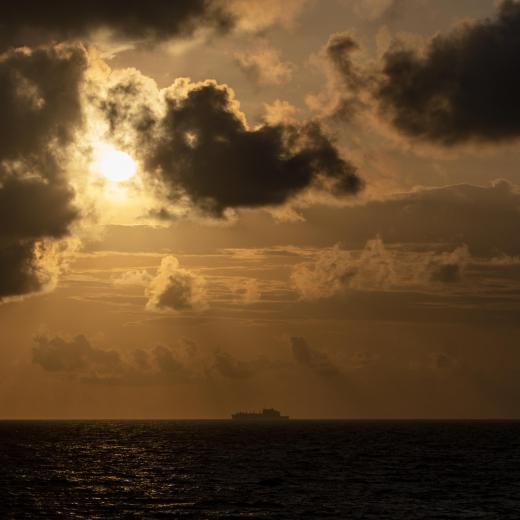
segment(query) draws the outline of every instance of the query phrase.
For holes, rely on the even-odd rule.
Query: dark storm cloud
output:
[[[448,146],[470,141],[482,141],[495,142],[513,139],[520,136],[520,69],[517,62],[520,51],[520,3],[512,0],[506,0],[500,6],[496,17],[472,23],[464,23],[449,33],[436,36],[431,40],[423,54],[411,49],[400,47],[391,48],[384,57],[382,80],[376,92],[382,114],[390,119],[395,127],[406,135]]]
[[[80,84],[88,61],[84,49],[74,46],[68,47],[58,46],[53,48],[25,49],[4,53],[0,58],[0,106],[2,117],[0,128],[0,263],[2,267],[0,279],[0,298],[24,294],[41,290],[50,280],[41,262],[46,249],[41,245],[41,240],[61,238],[67,234],[69,226],[77,216],[77,210],[72,206],[73,193],[66,180],[59,157],[74,138],[74,133],[82,123],[80,96]]]
[[[177,36],[188,36],[200,27],[206,27],[221,31],[228,31],[233,25],[233,16],[223,8],[222,3],[211,0],[154,0],[150,3],[139,0],[128,0],[124,2],[118,2],[103,0],[93,0],[86,2],[44,2],[37,0],[22,0],[18,2],[7,2],[2,7],[2,16],[0,24],[0,48],[37,44],[86,38],[92,33],[101,29],[108,29],[118,38],[137,40],[162,41]]]
[[[22,295],[40,290],[42,286],[42,281],[39,276],[38,267],[38,263],[34,247],[34,242],[30,241],[15,241],[17,242],[4,244],[0,243],[0,300],[5,297]]]
[[[69,223],[76,217],[77,212],[71,205],[72,193],[69,187],[59,181],[50,185],[39,180],[29,178],[22,180],[10,177],[4,179],[0,188],[0,210],[1,234],[2,238],[25,239],[37,239],[43,236],[52,237],[65,236]]]
[[[339,192],[354,193],[360,188],[360,182],[352,165],[341,158],[337,150],[318,125],[312,123],[302,127],[286,125],[265,125],[250,131],[233,108],[228,90],[213,83],[207,82],[190,90],[186,98],[181,100],[167,96],[167,114],[160,124],[160,138],[148,157],[148,166],[153,171],[157,171],[164,182],[172,190],[181,185],[196,204],[218,214],[227,208],[246,206],[251,207],[281,204],[293,195],[307,187],[321,175],[333,179]]]
[[[174,201],[185,195],[200,209],[220,217],[227,208],[268,206],[282,204],[292,196],[311,186],[325,186],[338,195],[355,193],[361,189],[362,183],[353,165],[343,159],[335,145],[318,124],[313,122],[301,125],[280,124],[274,125],[264,124],[252,129],[248,127],[231,90],[210,80],[195,84],[180,79],[164,92],[165,114],[154,117],[151,110],[144,105],[140,111],[129,112],[125,107],[142,104],[139,92],[140,86],[131,80],[125,85],[116,85],[102,105],[115,133],[128,126],[129,118],[141,142],[138,148],[147,169],[165,187],[168,197]]]
[[[64,145],[71,141],[73,133],[81,118],[80,84],[87,65],[87,54],[81,46],[57,46],[30,50],[23,49],[6,53],[0,56],[0,101],[2,120],[0,127],[0,160],[26,158],[35,155],[39,157],[46,152],[50,144]],[[54,174],[52,170],[41,172],[47,176]],[[45,157],[40,166],[47,162]]]

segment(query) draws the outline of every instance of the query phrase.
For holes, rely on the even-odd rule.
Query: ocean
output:
[[[0,421],[0,519],[37,518],[157,518],[208,519],[218,518],[307,519],[520,519],[520,422],[510,421],[291,421],[275,423],[240,423],[227,421]]]

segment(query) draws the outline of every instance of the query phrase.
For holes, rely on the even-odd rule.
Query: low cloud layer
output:
[[[323,353],[315,349],[311,348],[305,338],[298,336],[290,338],[291,349],[293,357],[297,364],[312,371],[317,374],[325,377],[336,376],[340,374],[339,368]]]
[[[310,300],[331,297],[341,293],[348,289],[369,290],[435,289],[435,283],[450,284],[462,281],[464,269],[470,258],[467,247],[462,246],[451,252],[443,253],[427,253],[405,252],[387,249],[379,237],[368,242],[361,252],[344,251],[337,246],[320,251],[315,260],[296,265],[291,276],[294,287],[302,298]]]
[[[82,335],[71,338],[39,336],[35,338],[32,353],[33,363],[40,366],[43,370],[56,376],[79,381],[85,383],[120,385],[152,385],[206,382],[216,377],[226,380],[246,380],[273,366],[266,359],[240,360],[223,350],[209,350],[203,353],[196,343],[188,339],[183,339],[173,346],[162,345],[123,351],[112,348],[102,348],[97,346],[88,338]]]

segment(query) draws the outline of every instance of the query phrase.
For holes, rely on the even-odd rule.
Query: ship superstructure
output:
[[[265,408],[260,412],[238,412],[231,415],[233,420],[288,420],[290,416],[282,416],[278,410],[271,408]]]

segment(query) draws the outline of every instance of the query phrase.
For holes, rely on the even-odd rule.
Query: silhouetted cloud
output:
[[[168,197],[174,202],[186,197],[199,208],[219,217],[229,208],[266,206],[282,204],[295,194],[313,186],[324,188],[338,195],[353,194],[361,190],[362,184],[353,165],[341,157],[338,149],[317,123],[295,124],[264,124],[253,129],[249,128],[231,89],[210,80],[195,84],[181,78],[159,94],[163,104],[163,115],[150,106],[150,87],[143,78],[131,74],[110,89],[106,99],[100,103],[115,134],[134,132],[138,141],[137,150],[154,182],[160,181]]]
[[[142,385],[169,384],[208,381],[212,376],[233,380],[247,379],[267,369],[272,368],[272,364],[267,359],[239,360],[227,352],[220,350],[205,352],[200,352],[196,343],[187,339],[180,340],[175,346],[157,345],[144,348],[119,350],[112,348],[102,348],[97,346],[88,338],[83,335],[78,335],[72,338],[39,336],[34,338],[32,354],[33,363],[56,376],[73,379],[86,383],[129,385]]]
[[[114,349],[106,349],[94,346],[90,340],[81,334],[70,339],[57,336],[51,337],[41,336],[34,338],[33,355],[33,362],[45,370],[58,376],[74,379],[88,383],[118,384],[133,385],[168,384],[188,381],[197,376],[197,369],[193,364],[188,350],[182,344],[174,348],[159,345],[145,349],[137,349],[124,352]]]
[[[146,290],[148,298],[147,308],[151,310],[174,310],[178,311],[204,308],[207,304],[203,278],[186,269],[180,268],[178,260],[172,256],[168,256],[162,259],[161,263],[156,275],[150,282]]]
[[[390,119],[397,129],[409,136],[450,146],[469,141],[481,141],[496,142],[520,137],[520,104],[518,98],[520,87],[520,72],[518,66],[518,56],[520,52],[520,3],[512,0],[506,0],[501,3],[496,17],[475,22],[465,22],[449,33],[435,36],[423,52],[400,46],[392,48],[385,54],[382,80],[376,92],[382,114]]]
[[[2,9],[2,19],[0,23],[0,48],[20,46],[87,38],[98,30],[108,30],[117,38],[138,40],[161,41],[178,36],[189,36],[202,27],[223,31],[229,30],[234,25],[233,14],[225,9],[225,3],[208,0],[158,0],[148,3],[137,0],[128,0],[123,3],[95,0],[77,3],[63,2],[43,2],[36,0],[23,0],[18,3],[6,3]]]
[[[58,336],[51,338],[40,336],[35,338],[33,350],[33,361],[49,372],[86,374],[90,373],[105,374],[113,374],[121,371],[122,365],[121,356],[116,351],[99,349],[92,346],[85,336],[79,335],[68,341]]]
[[[337,375],[340,373],[339,369],[325,354],[310,347],[305,338],[298,336],[290,338],[291,349],[294,358],[297,363],[302,366],[308,368],[322,376],[330,376]]]
[[[45,268],[46,241],[64,237],[78,213],[73,206],[73,192],[68,184],[61,158],[82,123],[80,87],[87,65],[86,51],[81,46],[58,46],[46,48],[13,50],[0,56],[0,106],[2,114],[2,124],[0,130],[0,298],[36,292],[49,284],[52,274]]]
[[[262,367],[262,363],[253,361],[250,362],[238,360],[226,352],[218,351],[215,355],[215,360],[214,369],[222,376],[231,379],[246,379],[251,377],[257,373]]]
[[[361,48],[352,34],[348,32],[342,32],[331,35],[324,49],[326,58],[332,66],[333,76],[328,94],[330,106],[326,111],[335,118],[349,120],[364,106],[361,96],[370,86],[369,76],[365,70],[353,61],[353,56]]]

